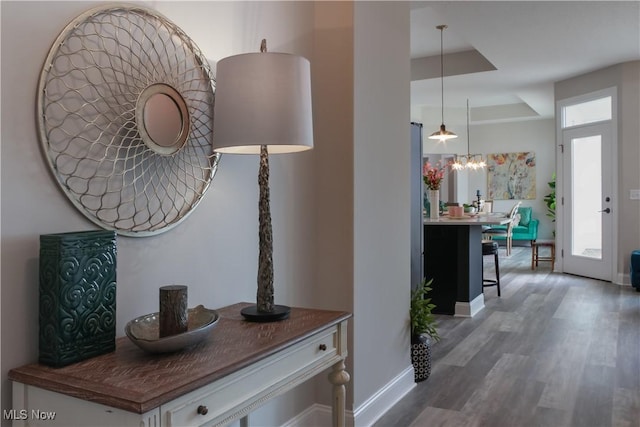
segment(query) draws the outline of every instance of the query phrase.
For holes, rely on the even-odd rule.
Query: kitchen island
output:
[[[509,223],[509,218],[504,214],[495,213],[453,218],[445,215],[437,219],[424,218],[424,252],[423,259],[425,280],[433,279],[430,296],[435,307],[433,312],[464,317],[472,317],[484,308],[484,299],[482,289],[482,230],[483,226],[500,225]]]

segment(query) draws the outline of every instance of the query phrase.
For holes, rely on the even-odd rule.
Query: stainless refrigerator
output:
[[[422,173],[423,158],[422,135],[423,124],[419,123],[411,122],[411,225],[411,285],[413,289],[420,284],[424,277],[423,266],[423,199],[424,195]]]

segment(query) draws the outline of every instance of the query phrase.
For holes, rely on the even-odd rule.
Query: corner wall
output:
[[[311,189],[315,199],[316,272],[312,306],[354,312],[353,274],[354,252],[354,168],[353,121],[354,110],[353,27],[353,2],[314,2],[315,20],[314,49],[312,68],[312,81],[314,97],[314,130],[315,134],[314,159],[314,184]],[[348,346],[347,371],[352,374],[352,380],[347,386],[347,409],[353,407],[354,321],[350,320],[348,330]],[[327,374],[322,374],[316,380],[316,394],[320,403],[331,405],[331,391],[327,384]]]
[[[376,410],[358,418],[358,412],[365,411],[371,397],[410,367],[408,317],[410,287],[410,103],[409,2],[354,2],[354,9],[354,94],[354,342],[354,407],[357,425],[368,425]],[[413,381],[411,370],[410,387]]]

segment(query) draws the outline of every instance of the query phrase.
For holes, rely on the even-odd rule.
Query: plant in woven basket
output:
[[[431,290],[430,286],[433,280],[424,281],[411,292],[410,316],[411,330],[411,359],[414,370],[414,378],[415,382],[425,381],[430,375],[431,371],[431,342],[440,340],[437,329],[435,318],[432,311],[435,306],[427,295]]]

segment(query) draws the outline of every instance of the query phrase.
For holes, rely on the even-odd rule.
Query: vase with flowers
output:
[[[429,202],[431,207],[429,215],[431,219],[439,219],[439,208],[440,204],[439,197],[439,193],[440,189],[447,165],[438,161],[435,165],[431,165],[429,162],[425,162],[423,166],[423,177],[424,183],[428,190]]]

